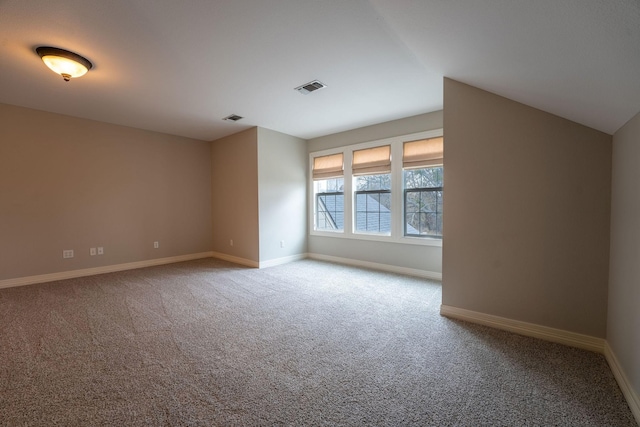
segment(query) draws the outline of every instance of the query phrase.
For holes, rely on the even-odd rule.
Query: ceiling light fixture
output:
[[[65,81],[69,81],[72,78],[80,77],[87,73],[92,67],[92,63],[85,58],[75,53],[62,49],[46,46],[43,46],[36,48],[36,52],[41,58],[44,63],[54,72],[61,75]]]

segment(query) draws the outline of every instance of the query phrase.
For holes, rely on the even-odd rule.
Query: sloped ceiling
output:
[[[389,120],[442,109],[442,76],[451,77],[611,134],[640,110],[640,2],[633,0],[537,0],[347,0],[79,0],[0,0],[0,102],[210,141],[256,125],[307,139]],[[86,76],[67,83],[45,67],[33,50],[43,44],[72,50],[92,60],[94,67]],[[328,87],[305,96],[292,89],[317,78]],[[239,122],[226,122],[221,119],[233,113],[245,117]]]

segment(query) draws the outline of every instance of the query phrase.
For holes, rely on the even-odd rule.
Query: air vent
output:
[[[315,91],[326,87],[326,85],[317,80],[315,80],[300,86],[294,89],[300,93],[305,95]]]
[[[232,114],[224,118],[223,119],[223,120],[228,121],[234,121],[234,122],[239,120],[243,118],[244,117],[234,114]]]

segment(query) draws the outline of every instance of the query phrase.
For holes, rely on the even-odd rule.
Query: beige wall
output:
[[[195,140],[12,106],[0,104],[0,280],[211,251],[210,147],[208,142]],[[105,255],[90,256],[89,247],[105,247]],[[63,249],[74,249],[74,259],[62,259]],[[153,241],[160,241],[160,249],[153,249]]]
[[[307,169],[307,144],[305,140],[264,128],[258,128],[258,174],[259,210],[260,262],[304,255],[306,251],[307,201],[306,195]],[[284,248],[280,243],[284,241]]]
[[[606,329],[609,244],[609,216],[611,172],[611,136],[461,83],[444,79],[445,174],[443,268],[443,303],[442,304],[604,338]]]
[[[613,142],[612,207],[611,214],[611,243],[607,335],[607,340],[629,380],[637,398],[640,394],[640,113],[614,134]]]
[[[442,266],[442,246],[427,246],[364,240],[336,238],[320,236],[308,236],[308,253],[371,263],[383,264],[430,273],[440,274]],[[438,111],[339,133],[313,139],[308,141],[308,149],[309,153],[322,150],[376,140],[443,128],[442,111]],[[448,215],[445,210],[445,222]]]
[[[258,187],[257,128],[252,128],[248,130],[211,142],[211,161],[212,167],[211,182],[212,220],[213,251],[255,262],[259,262],[259,224]],[[230,246],[230,239],[234,242],[234,246]]]

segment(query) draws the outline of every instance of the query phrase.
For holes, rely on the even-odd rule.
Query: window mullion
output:
[[[403,225],[404,221],[403,194],[403,170],[402,166],[403,146],[402,140],[395,140],[391,145],[392,154],[391,175],[391,236],[394,238],[398,238],[404,235]]]
[[[353,198],[353,191],[352,160],[352,151],[349,149],[345,149],[344,152],[344,206],[344,232],[346,236],[353,236],[355,217]]]

